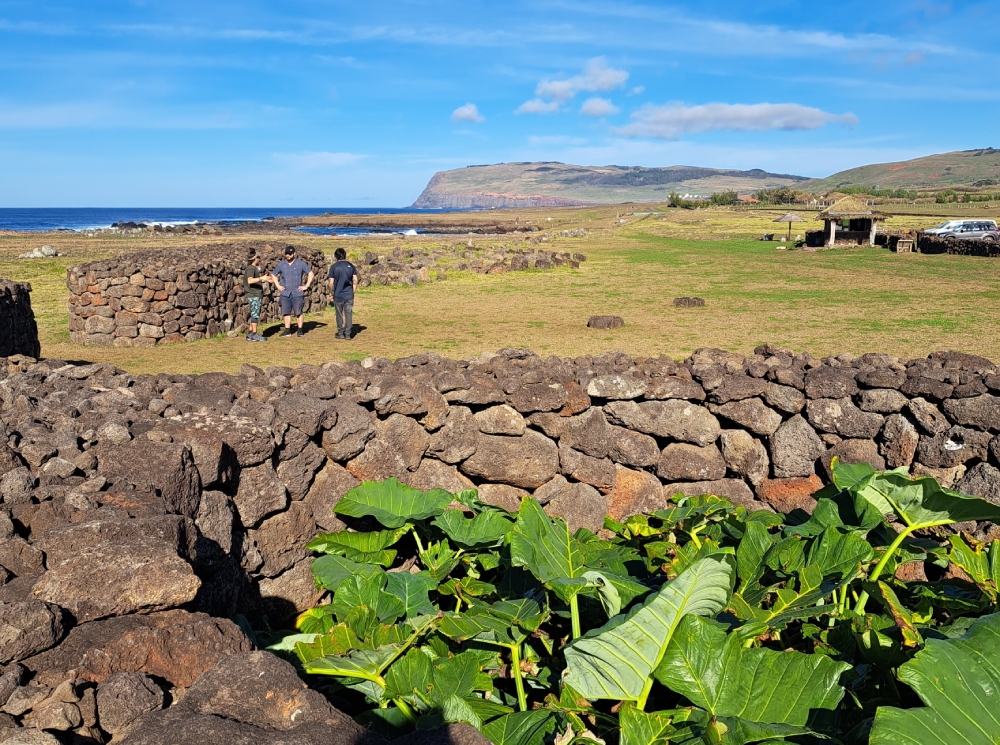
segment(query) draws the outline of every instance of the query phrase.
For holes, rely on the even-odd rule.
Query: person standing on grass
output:
[[[336,260],[329,270],[328,279],[328,284],[333,295],[337,326],[336,339],[351,339],[353,324],[352,314],[355,295],[359,280],[359,275],[354,265],[346,260],[346,251],[342,248],[337,248],[334,255]]]
[[[284,321],[284,330],[281,334],[282,337],[292,336],[291,323],[291,315],[297,316],[297,337],[303,336],[303,313],[305,294],[309,289],[314,279],[315,275],[307,263],[296,257],[296,249],[289,244],[284,251],[285,260],[279,262],[272,273],[279,291],[279,305]]]
[[[271,276],[262,276],[260,269],[260,258],[255,249],[250,249],[248,253],[247,262],[243,275],[244,291],[249,307],[249,332],[246,337],[246,341],[265,342],[268,340],[258,333],[258,324],[261,312],[263,297],[263,285],[272,281]]]

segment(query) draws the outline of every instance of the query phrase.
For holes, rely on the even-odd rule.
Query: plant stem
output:
[[[421,540],[420,539],[415,527],[412,527],[412,533],[414,537],[415,542],[417,546],[419,554],[423,554],[425,550]]]
[[[643,711],[652,687],[653,679],[651,674],[646,680],[639,698],[636,703],[636,710]]]
[[[696,528],[689,532],[689,536],[698,550],[703,546],[697,534],[699,529],[697,526]]]
[[[455,612],[460,612],[462,609],[462,601],[461,597],[456,596],[456,605]]]
[[[518,699],[519,707],[522,712],[527,711],[527,700],[522,677],[522,672],[520,666],[520,644],[516,644],[511,647],[512,668]]]
[[[572,639],[576,639],[581,636],[580,615],[579,617],[578,595],[573,595],[570,600],[571,624]]]
[[[870,576],[869,581],[873,583],[877,581],[889,560],[901,544],[904,539],[909,536],[914,528],[909,526],[904,528],[886,550]],[[859,597],[854,611],[860,615],[864,615],[865,608],[869,595],[867,591],[863,591]]]
[[[416,725],[417,721],[417,718],[413,710],[406,701],[400,698],[394,699],[392,700],[403,713],[411,724]]]

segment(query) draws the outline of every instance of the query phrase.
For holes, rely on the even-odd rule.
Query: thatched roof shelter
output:
[[[793,213],[788,213],[777,218],[773,222],[783,222],[788,223],[788,241],[791,237],[791,224],[794,222],[806,222],[805,219]]]
[[[828,247],[838,244],[847,245],[873,245],[877,228],[877,222],[886,219],[888,215],[863,203],[860,199],[852,196],[846,196],[818,214],[818,219],[824,220]]]
[[[888,215],[872,208],[854,196],[848,196],[839,200],[818,215],[818,219],[825,220],[865,219],[882,220],[886,219]]]

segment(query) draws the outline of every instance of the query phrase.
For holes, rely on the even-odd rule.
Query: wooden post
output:
[[[833,247],[835,243],[836,229],[836,221],[832,219],[828,221],[829,227],[829,231],[828,246]]]
[[[873,218],[871,221],[870,236],[870,240],[869,245],[874,247],[875,243],[874,242],[875,238],[877,221]]]

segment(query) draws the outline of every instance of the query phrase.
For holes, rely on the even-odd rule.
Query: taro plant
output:
[[[476,492],[419,491],[393,480],[356,486],[335,507],[349,528],[313,539],[313,574],[328,596],[269,647],[293,660],[341,708],[389,737],[450,722],[468,722],[496,745],[537,745],[586,739],[623,745],[741,745],[745,743],[1000,743],[1000,724],[994,714],[1000,682],[1000,613],[1000,540],[987,543],[942,527],[974,520],[1000,522],[1000,506],[943,489],[931,479],[833,463],[833,483],[819,494],[812,515],[784,516],[765,510],[752,512],[716,496],[680,497],[671,508],[616,521],[607,518],[600,534],[570,528],[525,495],[516,514],[482,502]]]

